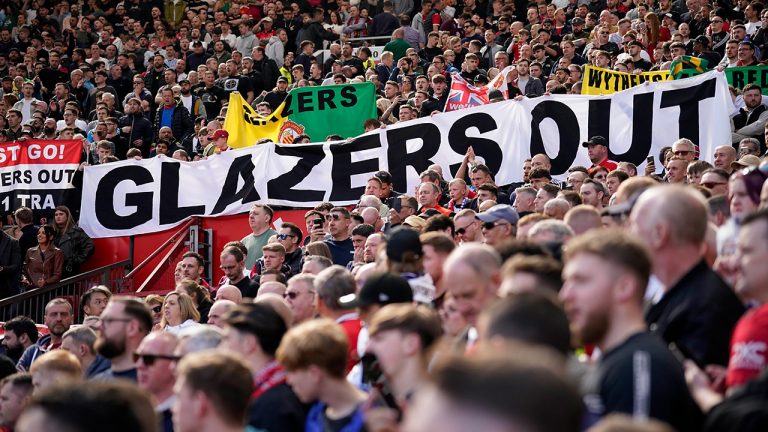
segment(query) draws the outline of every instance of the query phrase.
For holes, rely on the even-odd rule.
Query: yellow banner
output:
[[[649,72],[643,72],[639,74],[633,74],[614,71],[595,67],[590,65],[586,65],[584,70],[581,94],[588,95],[603,95],[610,94],[628,89],[648,81],[653,82],[671,80],[673,79],[668,70]]]
[[[233,91],[230,95],[228,108],[223,127],[229,133],[228,146],[235,148],[241,148],[254,145],[260,138],[268,138],[274,142],[278,142],[279,131],[287,119],[281,115],[285,102],[284,102],[268,117],[263,117],[257,114],[255,110],[245,101],[239,93]]]

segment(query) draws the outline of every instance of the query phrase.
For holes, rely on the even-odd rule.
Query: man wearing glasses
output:
[[[290,267],[291,271],[290,273],[295,275],[301,273],[303,253],[299,246],[303,240],[300,228],[296,225],[287,221],[280,228],[277,238],[278,242],[285,248],[285,259],[284,263]]]
[[[178,337],[171,332],[153,332],[144,338],[136,351],[132,353],[137,367],[137,377],[138,385],[152,395],[155,403],[155,411],[161,416],[164,431],[172,431],[172,417],[171,408],[175,400],[173,389],[175,382],[175,362],[181,359],[173,354],[179,342]]]
[[[151,331],[153,324],[152,314],[142,301],[132,297],[112,297],[101,315],[102,329],[96,344],[96,350],[103,356],[111,360],[112,365],[110,369],[101,374],[96,378],[103,379],[111,379],[116,378],[137,381],[137,360],[134,355],[145,336]]]
[[[697,159],[696,156],[696,148],[694,143],[688,139],[683,138],[674,142],[672,146],[672,150],[674,155],[685,160],[686,161],[691,162]]]
[[[151,104],[155,103],[154,102],[154,98],[150,92],[145,88],[145,84],[143,79],[139,75],[135,75],[132,79],[132,85],[133,91],[127,94],[123,101],[123,107],[128,103],[131,98],[137,98],[141,100],[145,100]]]
[[[315,275],[311,274],[299,274],[289,280],[284,297],[292,312],[293,321],[292,325],[296,325],[307,320],[314,319],[317,315],[316,292],[314,286]]]
[[[497,204],[485,212],[477,213],[476,218],[482,222],[482,234],[484,239],[484,243],[491,246],[502,244],[504,241],[515,237],[516,233],[517,223],[519,218],[517,213],[512,206],[505,204]]]

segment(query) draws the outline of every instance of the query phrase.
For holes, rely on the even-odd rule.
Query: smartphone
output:
[[[317,218],[313,220],[313,223],[315,227],[322,227],[324,223],[324,220],[321,218]]]
[[[648,156],[647,159],[646,158],[648,164],[654,164],[654,160],[653,156]]]
[[[668,348],[681,364],[687,359],[693,361],[694,364],[703,371],[707,370],[706,369],[706,364],[689,350],[685,345],[679,342],[673,342],[669,344]]]

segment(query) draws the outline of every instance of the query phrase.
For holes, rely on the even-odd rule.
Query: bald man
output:
[[[570,210],[571,206],[565,199],[560,198],[556,198],[547,202],[544,206],[544,215],[554,219],[563,220],[566,213]]]
[[[242,293],[239,288],[233,285],[223,285],[217,290],[215,300],[229,300],[233,302],[238,304],[242,302]]]
[[[602,224],[600,213],[593,207],[589,205],[578,205],[569,210],[564,217],[564,222],[569,225],[576,235],[582,234],[592,229],[601,228]]]
[[[448,257],[443,265],[443,280],[446,290],[456,299],[456,306],[460,313],[472,326],[476,325],[479,313],[498,298],[497,294],[501,279],[500,273],[501,263],[501,257],[491,246],[469,243],[456,248]],[[472,335],[469,336],[471,342]]]
[[[640,196],[630,215],[629,227],[648,246],[652,259],[652,272],[659,280],[663,287],[661,297],[652,299],[652,306],[646,311],[646,320],[651,330],[669,343],[675,343],[683,353],[692,357],[700,364],[726,366],[728,362],[730,337],[735,324],[744,312],[744,307],[733,291],[706,263],[703,256],[708,220],[708,211],[703,195],[693,189],[680,185],[666,185],[649,188]]]
[[[257,294],[257,299],[261,296],[269,293],[278,295],[282,298],[286,291],[286,285],[280,282],[274,281],[262,283]]]
[[[715,168],[719,168],[723,169],[729,173],[733,172],[731,165],[737,158],[737,154],[736,150],[733,146],[729,145],[723,145],[715,148],[713,156],[713,165]]]
[[[216,301],[211,307],[209,311],[209,315],[208,324],[219,328],[223,328],[222,317],[230,310],[236,307],[238,304],[230,300],[225,299],[221,299]]]

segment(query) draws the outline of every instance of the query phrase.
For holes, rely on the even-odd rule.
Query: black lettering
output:
[[[768,86],[768,68],[761,68],[760,71],[760,78],[758,83],[757,83],[763,90],[763,94],[766,94],[766,86]]]
[[[746,72],[747,72],[747,79],[748,83],[757,83],[757,70],[753,68],[749,68]]]
[[[162,186],[160,189],[160,209],[159,214],[160,224],[171,224],[185,219],[194,215],[201,215],[205,213],[205,205],[180,207],[178,204],[179,198],[179,189],[180,185],[179,172],[181,165],[180,163],[166,162],[161,164],[161,182]]]
[[[540,125],[543,120],[550,118],[556,123],[559,133],[559,152],[557,157],[551,159],[552,166],[551,175],[557,175],[565,173],[572,165],[580,145],[579,141],[580,131],[579,124],[575,114],[565,103],[549,100],[538,104],[532,111],[530,154],[533,155],[546,152],[541,134]]]
[[[346,86],[341,89],[341,93],[342,99],[340,103],[343,107],[351,107],[357,104],[358,100],[354,86]]]
[[[688,87],[683,89],[664,91],[661,96],[660,107],[662,109],[674,106],[680,106],[679,125],[679,137],[689,139],[699,145],[699,132],[700,128],[699,119],[699,102],[715,96],[716,84],[716,78],[712,78],[693,87]]]
[[[289,171],[273,179],[268,181],[267,186],[268,195],[271,199],[282,200],[288,200],[296,202],[319,202],[323,200],[325,192],[316,190],[306,190],[294,189],[295,186],[308,176],[312,169],[324,159],[325,155],[322,145],[296,147],[275,145],[275,155],[280,156],[298,157],[300,158],[296,165]]]
[[[600,88],[600,87],[602,83],[602,72],[591,68],[587,70],[589,71],[588,75],[588,82],[590,87]]]
[[[621,78],[620,83],[620,89],[623,90],[627,89],[631,87],[629,78],[629,74],[621,74],[619,77]]]
[[[605,88],[606,90],[610,90],[610,82],[613,77],[614,79],[614,76],[610,73],[605,73],[604,76],[605,84]]]
[[[330,201],[348,201],[357,199],[365,192],[365,185],[354,188],[351,185],[351,176],[359,174],[374,173],[378,170],[380,165],[378,158],[364,160],[353,162],[351,156],[355,152],[380,148],[381,144],[378,135],[373,134],[355,139],[349,143],[337,144],[331,144],[330,148],[333,159],[331,174],[332,178],[332,189],[330,197]]]
[[[330,109],[335,109],[336,107],[334,100],[334,89],[324,89],[317,92],[319,110],[321,111],[326,109],[327,106]]]
[[[313,110],[312,101],[312,94],[308,92],[301,92],[297,94],[298,104],[298,113],[308,112]]]
[[[475,113],[463,117],[458,120],[451,126],[448,136],[448,141],[451,148],[457,153],[463,155],[465,154],[469,146],[473,146],[476,155],[482,156],[492,173],[498,173],[503,160],[503,154],[498,143],[490,139],[475,137],[469,137],[466,132],[471,128],[476,128],[480,134],[492,131],[497,129],[497,124],[491,115],[484,113]],[[459,163],[450,166],[450,170],[454,176],[461,164]]]
[[[244,204],[260,200],[260,196],[255,186],[254,175],[255,168],[250,155],[236,157],[230,166],[218,200],[210,214],[215,214],[223,212],[230,204],[240,201]],[[237,188],[239,178],[243,179],[243,186],[239,191]]]
[[[26,184],[30,184],[32,181],[32,174],[31,170],[24,170],[23,173],[24,183]]]
[[[407,189],[407,167],[412,166],[418,174],[434,163],[431,158],[437,154],[441,143],[440,129],[433,124],[422,123],[416,125],[386,130],[388,146],[387,152],[389,164],[389,171],[393,178],[394,189],[402,191]],[[408,140],[421,140],[422,144],[420,149],[412,153],[407,153],[406,144]]]
[[[290,115],[294,114],[294,112],[292,106],[293,95],[289,93],[286,98],[284,102],[283,109],[281,113],[281,117],[287,117]]]
[[[114,206],[114,196],[117,186],[124,181],[129,181],[138,186],[154,182],[151,172],[144,167],[132,165],[113,168],[108,175],[102,178],[97,187],[95,195],[95,211],[97,219],[105,228],[115,230],[132,229],[152,219],[152,204],[153,192],[126,193],[125,198],[125,207],[137,207],[134,212],[126,216],[117,215]]]
[[[734,70],[731,73],[731,85],[739,89],[743,88],[746,84],[744,81],[744,71]]]

